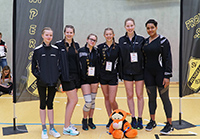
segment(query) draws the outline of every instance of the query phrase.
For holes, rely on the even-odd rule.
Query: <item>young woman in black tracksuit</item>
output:
[[[54,124],[53,101],[55,96],[57,82],[60,75],[60,68],[59,63],[60,57],[59,50],[57,46],[51,44],[51,41],[53,37],[53,32],[51,28],[47,27],[45,27],[42,31],[42,33],[43,43],[34,49],[34,53],[32,59],[32,71],[33,75],[37,78],[37,85],[40,101],[40,117],[42,124],[42,138],[48,138],[46,126],[46,106],[49,120],[50,127],[49,134],[54,136],[55,137],[60,137],[60,134],[55,130],[54,125]],[[47,96],[46,92],[48,88],[48,94]]]
[[[96,127],[94,123],[93,122],[93,115],[95,107],[95,100],[97,92],[99,79],[98,80],[99,72],[99,61],[98,52],[96,48],[94,47],[97,41],[97,36],[94,34],[90,34],[87,38],[87,42],[85,46],[79,49],[78,53],[79,53],[80,66],[81,70],[81,87],[83,95],[85,102],[85,104],[83,108],[83,112],[82,127],[83,130],[88,130],[88,125],[91,129],[95,129]],[[89,118],[87,122],[87,120],[88,116]]]
[[[107,41],[97,46],[98,48],[100,59],[100,82],[102,90],[102,91],[104,95],[105,106],[107,111],[108,117],[109,117],[112,112],[112,110],[118,109],[118,105],[116,101],[116,97],[118,85],[118,80],[117,76],[118,70],[119,49],[119,47],[117,43],[115,42],[114,37],[114,32],[112,28],[106,28],[104,31],[104,36],[106,40]],[[111,118],[106,126],[108,129],[110,125],[112,123],[112,119]]]
[[[145,66],[144,75],[145,83],[149,99],[149,110],[151,119],[149,123],[147,124],[146,129],[147,131],[151,131],[152,129],[156,127],[155,117],[155,113],[157,106],[156,102],[157,92],[157,87],[159,91],[159,94],[163,103],[165,112],[167,118],[167,122],[165,127],[159,132],[162,134],[167,134],[173,131],[172,122],[172,106],[169,97],[169,87],[170,77],[172,77],[172,62],[170,46],[169,42],[166,38],[161,35],[157,35],[157,22],[153,19],[151,19],[146,22],[145,27],[146,25],[147,33],[151,36],[146,39],[146,42],[143,49],[144,50],[145,62]]]
[[[126,30],[126,34],[119,39],[120,55],[120,76],[124,81],[127,97],[127,101],[130,112],[132,115],[132,120],[131,124],[133,128],[142,129],[143,127],[142,120],[142,116],[144,104],[143,93],[144,80],[143,73],[143,59],[142,48],[144,44],[145,40],[142,36],[137,35],[135,31],[134,32],[135,27],[135,23],[133,19],[128,17],[125,21],[124,25]],[[136,121],[135,114],[135,106],[133,98],[134,93],[133,86],[135,80],[135,89],[137,98],[138,112],[138,121]]]
[[[65,37],[64,39],[57,42],[56,43],[55,45],[59,48],[61,56],[61,76],[60,78],[63,90],[66,94],[67,96],[67,100],[65,116],[65,122],[63,130],[63,134],[69,134],[75,136],[75,135],[79,135],[79,132],[70,122],[74,109],[78,101],[78,99],[77,92],[80,87],[80,69],[78,55],[78,49],[80,48],[78,43],[73,41],[75,40],[73,38],[75,34],[75,28],[71,25],[66,25],[64,29],[64,33]]]

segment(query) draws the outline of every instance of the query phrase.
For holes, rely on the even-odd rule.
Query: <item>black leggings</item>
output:
[[[165,113],[167,118],[171,118],[172,116],[172,106],[169,97],[169,87],[165,88],[164,89],[163,82],[164,76],[164,72],[160,71],[161,72],[151,71],[151,72],[146,69],[145,68],[144,74],[144,78],[147,91],[149,99],[149,111],[151,115],[154,115],[157,107],[156,99],[157,97],[157,88],[160,96],[164,107]]]
[[[10,82],[10,86],[7,88],[0,85],[0,91],[4,93],[5,94],[10,94],[13,88],[13,84],[11,83]]]
[[[38,91],[40,99],[40,109],[44,110],[46,107],[47,105],[47,109],[53,109],[53,101],[55,96],[56,90],[56,86],[50,86],[46,87],[38,85],[37,84],[38,90]],[[46,97],[46,91],[48,88],[48,94]]]

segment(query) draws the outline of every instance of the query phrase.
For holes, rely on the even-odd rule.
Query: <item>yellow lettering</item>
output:
[[[188,19],[190,20],[185,21],[185,25],[188,30],[190,30],[190,28],[192,28],[196,26],[196,25],[200,23],[200,13],[198,13],[198,14],[194,16],[195,17]]]
[[[38,15],[38,10],[34,8],[33,8],[28,12],[30,12],[29,19],[31,19],[31,20]]]
[[[197,28],[196,33],[194,36],[194,38],[200,38],[200,28]]]
[[[195,15],[197,16],[194,16],[194,21],[196,26],[199,22],[199,15]]]
[[[29,42],[29,48],[35,48],[36,40],[34,39],[30,39]]]
[[[34,52],[33,51],[29,53],[28,59],[31,60],[32,60],[32,57]]]
[[[190,30],[190,20],[187,20],[185,23],[187,29]]]
[[[36,33],[36,29],[37,25],[32,25],[34,24],[30,25],[29,32],[30,35],[34,35]]]

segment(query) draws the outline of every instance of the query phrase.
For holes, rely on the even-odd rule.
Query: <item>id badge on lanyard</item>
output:
[[[112,71],[112,62],[106,61],[106,66],[105,70],[108,71]]]
[[[94,76],[95,74],[95,67],[89,67],[88,70],[88,76]]]
[[[130,56],[131,62],[138,62],[138,57],[137,52],[132,52],[131,54],[130,52]]]
[[[135,50],[135,46],[137,38],[137,36],[136,34],[134,41],[133,48],[133,52],[132,52],[130,53],[130,57],[131,63],[134,62],[138,62],[138,56],[137,52],[134,52]]]

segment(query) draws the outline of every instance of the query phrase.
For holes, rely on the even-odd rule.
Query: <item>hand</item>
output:
[[[170,80],[168,78],[164,78],[163,81],[164,88],[167,88],[165,87],[169,86]]]

